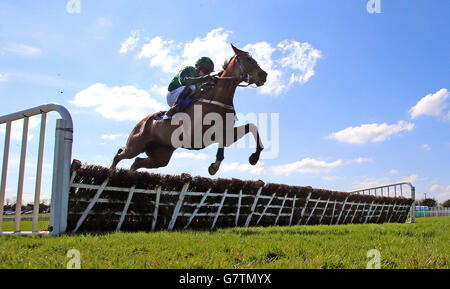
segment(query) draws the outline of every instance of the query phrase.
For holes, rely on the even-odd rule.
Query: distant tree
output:
[[[442,206],[444,207],[448,207],[446,208],[450,207],[450,199],[446,200],[445,202],[443,202]]]
[[[435,207],[437,206],[437,204],[436,200],[428,198],[426,199],[420,200],[418,203],[418,205],[422,206]]]

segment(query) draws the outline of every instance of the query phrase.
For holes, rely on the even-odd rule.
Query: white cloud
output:
[[[132,31],[130,36],[122,43],[120,50],[120,54],[124,54],[130,51],[134,51],[134,50],[137,46],[140,39],[138,31]]]
[[[0,82],[7,82],[8,80],[8,74],[6,73],[0,73]]]
[[[322,177],[322,179],[329,182],[341,180],[346,179],[346,177],[338,176],[326,176]]]
[[[431,148],[428,144],[425,144],[421,146],[421,148],[428,151],[432,149]]]
[[[77,93],[74,98],[70,103],[76,106],[83,107],[92,107],[105,118],[112,119],[119,121],[129,120],[132,121],[139,121],[149,114],[160,110],[164,110],[166,106],[150,97],[149,93],[147,91],[139,89],[133,86],[119,86],[109,87],[104,84],[97,83]]]
[[[168,86],[164,86],[154,85],[150,88],[150,92],[159,97],[164,97],[164,101],[166,98],[166,96],[168,92]]]
[[[23,44],[19,44],[13,43],[14,44],[9,44],[3,47],[1,50],[4,53],[8,53],[13,54],[19,56],[29,57],[36,56],[40,55],[42,52],[40,48],[35,47]]]
[[[398,170],[393,169],[388,172],[392,175],[398,174]]]
[[[268,78],[266,83],[259,91],[265,94],[273,94],[277,95],[286,91],[295,83],[306,83],[314,74],[314,70],[317,60],[322,56],[321,51],[315,49],[307,42],[302,43],[294,40],[283,40],[274,47],[270,44],[266,42],[260,42],[244,45],[242,49],[250,52],[254,58],[268,74]],[[166,40],[159,36],[150,39],[148,43],[143,46],[138,56],[140,59],[149,59],[151,67],[161,68],[164,72],[174,74],[182,67],[188,65],[193,65],[198,58],[202,56],[210,56],[214,62],[216,70],[220,70],[222,64],[225,59],[229,59],[233,53],[228,39],[232,32],[221,28],[211,30],[204,38],[197,37],[194,40],[183,43],[177,43],[172,40]]]
[[[252,174],[257,175],[261,174],[264,170],[264,162],[259,162],[254,166],[253,166],[248,163],[244,164],[240,164],[239,162],[234,162],[232,163],[226,164],[226,163],[221,166],[220,168],[220,172],[228,173],[229,172],[248,172]]]
[[[224,61],[226,59],[230,58],[232,52],[230,44],[226,41],[232,32],[222,28],[218,28],[214,29],[207,33],[206,37],[202,38],[196,38],[192,41],[186,43],[182,45],[183,49],[182,56],[181,60],[182,62],[181,66],[189,65],[193,65],[199,57],[206,56],[211,57],[211,58],[215,64],[215,70],[221,70],[221,65]]]
[[[372,159],[363,157],[361,157],[348,161],[348,163],[356,163],[361,164],[365,162],[369,162],[373,160]]]
[[[140,53],[138,57],[142,59],[146,58],[150,59],[150,66],[162,68],[164,72],[170,73],[174,73],[179,66],[180,57],[176,55],[171,55],[172,51],[176,49],[176,47],[173,41],[165,41],[159,36],[152,39],[148,43],[143,46]]]
[[[125,135],[123,134],[106,134],[101,136],[101,139],[105,140],[109,140],[112,141],[121,137]]]
[[[296,82],[303,83],[307,82],[314,74],[314,68],[318,59],[322,57],[321,51],[313,48],[308,42],[302,43],[295,41],[291,41],[285,40],[281,42],[277,46],[283,53],[284,57],[280,61],[282,67],[288,67],[295,71],[296,70],[302,73],[298,74],[292,73],[291,75],[289,84]]]
[[[402,131],[411,131],[415,128],[414,124],[403,121],[399,121],[397,124],[389,125],[387,123],[379,124],[376,123],[372,124],[364,124],[360,126],[356,127],[349,127],[337,132],[331,134],[327,137],[338,141],[346,143],[359,144],[364,144],[370,142],[381,142],[386,140],[392,135],[400,133]]]
[[[367,178],[362,180],[356,181],[353,182],[353,185],[354,189],[362,189],[376,187],[384,185],[391,183],[391,181],[389,178],[385,177],[381,178]]]
[[[416,182],[418,179],[418,175],[414,174],[414,175],[409,176],[402,179],[401,182],[405,182],[412,183]]]
[[[267,81],[264,86],[260,87],[261,93],[266,94],[271,94],[278,95],[286,91],[289,87],[287,79],[283,77],[283,72],[275,66],[277,65],[272,58],[274,53],[276,49],[272,47],[269,43],[265,42],[260,42],[255,44],[249,44],[244,47],[243,50],[248,51],[261,67],[264,70],[268,73]]]
[[[450,199],[450,185],[446,186],[442,186],[438,184],[433,184],[429,190],[436,195],[436,199],[441,202],[443,202],[449,199]]]
[[[343,165],[343,161],[340,159],[334,162],[329,163],[324,161],[310,158],[306,158],[302,160],[297,162],[272,167],[272,170],[275,174],[288,176],[294,173],[309,174],[314,174],[327,173],[338,167]]]
[[[409,112],[413,120],[423,115],[440,116],[444,110],[448,107],[446,100],[449,95],[448,89],[443,88],[437,92],[433,94],[429,94],[422,98],[415,106],[411,108]]]
[[[208,155],[207,155],[203,153],[195,153],[185,152],[181,152],[179,153],[175,153],[173,154],[173,158],[184,159],[202,160],[204,160],[208,158]]]

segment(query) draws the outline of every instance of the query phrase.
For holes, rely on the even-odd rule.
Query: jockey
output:
[[[174,77],[169,85],[168,89],[167,100],[168,105],[171,107],[166,114],[167,116],[171,116],[178,112],[178,105],[179,101],[185,99],[189,96],[198,88],[197,85],[203,83],[210,81],[214,78],[208,74],[214,71],[214,63],[210,58],[206,57],[202,57],[196,61],[195,67],[189,66],[184,68]]]

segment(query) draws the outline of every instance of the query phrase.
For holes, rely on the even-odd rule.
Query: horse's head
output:
[[[240,71],[240,74],[243,80],[250,84],[256,84],[258,87],[264,85],[267,79],[267,74],[250,55],[249,53],[241,50],[232,45],[231,45],[235,53],[235,62]]]

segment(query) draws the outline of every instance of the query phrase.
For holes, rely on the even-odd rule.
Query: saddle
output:
[[[184,99],[180,100],[177,105],[178,105],[178,112],[183,112],[189,105],[194,103],[196,102],[204,96],[210,90],[214,87],[214,84],[210,83],[205,83],[197,90],[192,92],[189,96]],[[172,119],[172,116],[166,116],[166,111],[163,111],[154,117],[155,120]]]

